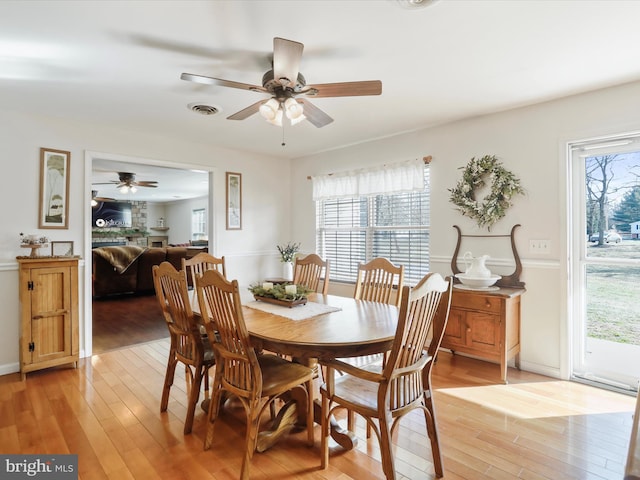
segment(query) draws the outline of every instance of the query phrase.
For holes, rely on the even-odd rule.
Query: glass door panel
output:
[[[637,230],[640,225],[640,144],[634,136],[603,142],[586,142],[572,147],[572,210],[573,226],[571,291],[573,299],[573,376],[577,378],[628,391],[636,391],[640,377],[640,234]]]

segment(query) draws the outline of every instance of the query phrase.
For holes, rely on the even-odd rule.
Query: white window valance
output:
[[[424,190],[424,160],[417,159],[398,163],[371,168],[361,169],[311,177],[313,185],[313,200],[317,201],[332,198],[368,196],[384,194],[392,194]]]

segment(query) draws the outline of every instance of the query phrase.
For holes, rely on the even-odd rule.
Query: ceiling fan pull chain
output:
[[[282,124],[282,141],[281,146],[286,146],[285,139],[285,121],[283,121]]]

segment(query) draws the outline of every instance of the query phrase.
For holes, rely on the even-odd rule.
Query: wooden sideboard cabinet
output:
[[[495,291],[485,291],[463,290],[454,286],[448,323],[445,332],[441,346],[450,350],[454,353],[459,352],[499,363],[501,371],[501,380],[507,384],[507,365],[509,360],[515,356],[515,365],[519,369],[520,335],[520,299],[525,290],[520,288],[501,288]]]
[[[23,381],[28,372],[69,363],[77,364],[79,357],[78,279],[78,257],[18,257],[19,271],[19,294],[21,314],[20,329],[20,368]]]

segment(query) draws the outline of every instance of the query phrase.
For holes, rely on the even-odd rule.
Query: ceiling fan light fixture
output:
[[[268,121],[274,121],[277,117],[277,113],[282,111],[280,109],[280,104],[277,99],[271,98],[259,107],[259,111],[262,116]]]
[[[282,109],[278,109],[275,113],[275,117],[272,119],[268,119],[267,121],[272,124],[281,128],[282,124],[283,113]]]
[[[129,187],[127,185],[123,185],[123,186],[119,188],[120,193],[125,194],[129,192]]]
[[[291,120],[294,125],[293,120],[297,119],[301,116],[303,116],[304,110],[303,104],[298,103],[294,98],[290,97],[285,100],[284,105],[286,116]]]
[[[292,126],[296,125],[301,122],[305,120],[306,120],[306,116],[303,114],[300,115],[294,118],[290,118],[290,122]]]

